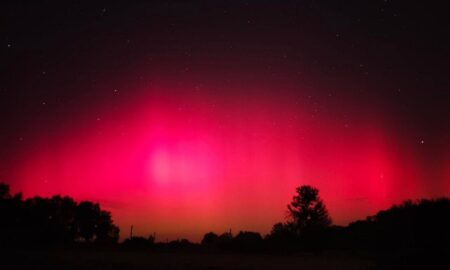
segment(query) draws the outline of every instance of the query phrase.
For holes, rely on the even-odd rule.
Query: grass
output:
[[[65,250],[53,251],[14,251],[2,252],[2,269],[93,269],[97,270],[104,269],[155,269],[174,270],[183,269],[216,270],[228,269],[233,270],[256,269],[260,270],[297,269],[373,269],[373,261],[358,259],[342,256],[320,256],[298,255],[286,256],[264,255],[211,254],[205,253],[160,253],[140,251],[133,252],[129,251],[108,251],[86,250],[69,251]]]

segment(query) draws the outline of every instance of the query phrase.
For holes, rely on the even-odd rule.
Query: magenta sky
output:
[[[125,237],[130,225],[134,225],[138,234],[146,235],[155,232],[164,239],[182,237],[199,240],[205,231],[252,230],[267,233],[275,222],[283,220],[286,213],[286,207],[297,185],[308,184],[318,187],[336,224],[343,224],[409,198],[449,195],[448,174],[443,163],[437,175],[446,181],[429,186],[425,181],[427,166],[420,163],[418,152],[428,143],[417,137],[414,150],[402,142],[402,138],[390,130],[382,114],[374,118],[367,114],[352,112],[346,122],[337,119],[335,109],[320,110],[308,105],[307,97],[280,94],[260,96],[256,88],[239,92],[239,100],[231,96],[218,98],[210,95],[208,85],[182,87],[167,83],[143,87],[136,96],[118,104],[110,102],[75,115],[60,132],[50,132],[46,129],[37,130],[28,146],[18,155],[10,177],[14,182],[13,191],[23,191],[26,196],[61,194],[72,196],[78,200],[86,199],[100,202],[107,209],[112,211],[115,222],[119,224]],[[275,91],[275,85],[266,85],[262,92]],[[122,95],[120,90],[110,89],[113,95]],[[88,114],[90,122],[82,118]]]

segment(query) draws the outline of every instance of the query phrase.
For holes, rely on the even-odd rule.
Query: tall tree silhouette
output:
[[[292,202],[288,205],[289,215],[292,224],[294,229],[299,235],[306,231],[310,229],[316,229],[325,228],[331,225],[331,219],[325,206],[318,194],[319,193],[318,189],[307,185],[296,188],[296,194],[293,198]]]
[[[289,220],[286,226],[291,229],[299,240],[303,248],[313,251],[318,251],[323,247],[325,239],[325,230],[330,226],[332,222],[327,210],[323,202],[319,196],[319,189],[306,185],[296,188],[296,194],[288,206],[289,216]]]

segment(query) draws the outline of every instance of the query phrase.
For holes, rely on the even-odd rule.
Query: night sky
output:
[[[132,223],[138,236],[157,232],[157,241],[182,237],[198,241],[206,231],[250,230],[267,233],[273,224],[286,216],[286,208],[297,186],[307,184],[317,187],[335,223],[342,225],[408,199],[450,196],[450,136],[449,49],[446,13],[444,8],[426,1],[265,1],[253,1],[30,1],[1,1],[0,8],[0,181],[9,183],[13,192],[23,191],[24,196],[63,194],[79,200],[94,200],[110,211],[125,237]]]

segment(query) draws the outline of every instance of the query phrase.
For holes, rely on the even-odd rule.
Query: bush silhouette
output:
[[[155,244],[155,241],[154,236],[150,236],[147,238],[137,236],[133,236],[135,237],[128,238],[124,240],[123,245],[126,248],[130,250],[134,250],[145,249],[153,248]]]
[[[295,251],[298,247],[298,238],[295,232],[290,223],[281,223],[281,222],[273,225],[271,232],[265,237],[265,240],[269,249],[273,251],[285,253]]]
[[[219,236],[213,232],[210,232],[205,234],[201,242],[202,245],[205,246],[212,247],[216,247],[218,243],[219,239]]]
[[[262,245],[264,244],[263,239],[260,233],[254,232],[244,231],[240,231],[233,240],[233,245],[234,249],[243,252],[257,252],[263,250],[264,246]]]

